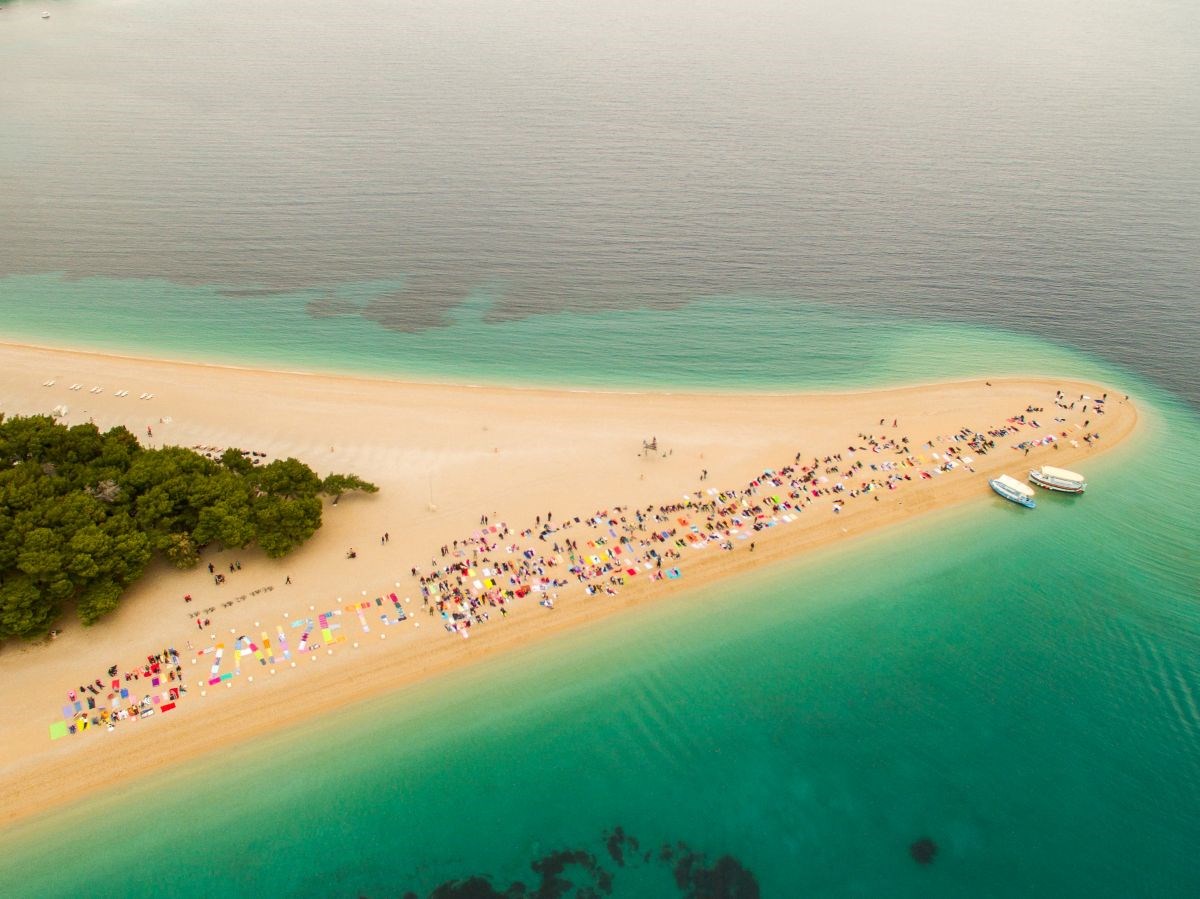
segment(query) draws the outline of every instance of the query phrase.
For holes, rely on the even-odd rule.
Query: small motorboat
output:
[[[1036,485],[1046,489],[1065,493],[1080,494],[1086,490],[1087,484],[1083,475],[1068,470],[1046,465],[1029,471],[1029,480]]]
[[[44,11],[41,15],[41,19],[46,19],[50,18],[50,14],[48,11]]]
[[[992,489],[1003,498],[1027,508],[1035,508],[1036,504],[1033,499],[1034,491],[1023,483],[1005,474],[1003,474],[988,482]]]

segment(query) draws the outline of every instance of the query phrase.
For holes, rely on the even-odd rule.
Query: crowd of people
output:
[[[479,530],[440,547],[440,559],[431,559],[427,568],[411,567],[427,615],[440,617],[447,631],[463,634],[491,619],[493,612],[505,618],[515,602],[533,592],[544,594],[541,604],[551,609],[561,589],[573,583],[582,585],[584,595],[615,595],[635,576],[655,580],[678,577],[685,550],[715,546],[726,551],[764,531],[824,505],[840,516],[848,502],[868,497],[876,501],[917,478],[927,481],[961,466],[971,472],[975,457],[995,452],[1000,441],[1043,429],[1031,403],[1026,410],[982,431],[969,427],[925,441],[921,449],[931,451],[928,460],[917,452],[908,435],[859,433],[857,442],[833,453],[809,458],[799,452],[784,468],[767,470],[739,488],[702,490],[678,502],[635,508],[620,506],[554,522],[552,513],[537,516],[533,527],[514,533],[507,524],[491,525],[487,516],[481,516]],[[1060,435],[1048,434],[1011,445],[1016,451],[1069,436],[1065,430]]]
[[[425,617],[438,620],[446,632],[466,637],[478,626],[509,615],[527,597],[548,611],[571,589],[586,596],[615,596],[634,579],[656,581],[681,577],[688,553],[708,548],[732,553],[743,540],[751,552],[769,529],[820,513],[842,515],[850,503],[874,502],[916,480],[931,480],[961,467],[971,472],[976,457],[996,452],[1007,440],[1011,449],[1027,453],[1032,446],[1071,437],[1064,417],[1055,418],[1058,433],[1049,433],[1035,416],[1045,410],[1032,406],[983,431],[968,427],[924,441],[919,447],[885,418],[880,433],[860,432],[853,443],[819,455],[797,454],[780,468],[764,470],[740,486],[700,488],[676,501],[635,507],[621,505],[595,510],[591,514],[556,518],[552,511],[536,515],[532,526],[516,529],[481,514],[477,530],[440,546],[427,565],[408,568]],[[149,656],[146,663],[123,673],[124,683],[151,678],[159,692],[131,700],[112,667],[108,683],[101,679],[69,692],[73,733],[81,720],[108,726],[178,699],[184,691],[177,652],[170,649]],[[1105,400],[1082,397],[1068,404],[1060,390],[1054,404],[1069,413],[1082,401],[1082,414],[1102,415]],[[387,626],[408,620],[399,598],[390,593],[389,602],[377,597],[374,605],[394,609],[379,616]],[[329,644],[341,610],[323,613],[316,632]],[[300,653],[321,645],[307,642],[315,622],[299,620],[291,625],[301,629]],[[357,614],[365,632],[370,602],[345,609]],[[190,614],[204,630],[214,607]],[[260,652],[259,645],[249,642],[238,652]],[[1100,435],[1090,430],[1082,436],[1089,443]],[[288,652],[282,628],[276,640]],[[226,607],[246,599],[244,595],[225,603]]]
[[[163,711],[169,711],[186,691],[179,654],[173,646],[147,655],[145,662],[122,670],[118,664],[110,665],[104,676],[66,691],[68,703],[62,710],[63,720],[51,728],[52,737],[82,732],[90,727],[104,728],[111,732],[122,722],[141,719]]]

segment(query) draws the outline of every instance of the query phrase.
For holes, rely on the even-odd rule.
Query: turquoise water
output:
[[[396,895],[475,875],[537,885],[529,864],[557,850],[584,850],[612,875],[613,896],[682,896],[657,847],[681,842],[711,863],[726,853],[750,872],[765,896],[1187,895],[1200,885],[1194,860],[1200,790],[1200,622],[1192,452],[1200,427],[1190,410],[1138,379],[1023,338],[996,333],[1010,360],[1036,359],[1038,369],[1101,376],[1128,387],[1144,406],[1145,434],[1088,465],[1093,488],[1083,499],[1048,497],[1035,515],[1016,515],[999,500],[939,515],[746,580],[639,612],[509,659],[500,659],[164,776],[126,779],[118,791],[8,833],[0,878],[31,895],[73,895],[82,879],[94,895],[153,895],[168,871],[175,894]],[[902,348],[879,349],[878,330],[816,310],[806,324],[815,344],[836,338],[871,371],[896,358],[930,377],[946,377],[985,345],[986,332],[950,326],[907,337]],[[761,385],[842,383],[842,361],[798,353],[772,370],[760,365]],[[605,835],[617,825],[655,851],[653,859],[617,865],[606,851]],[[940,847],[933,865],[916,866],[907,846],[924,835]],[[566,874],[579,887],[595,880],[578,866]],[[680,313],[679,326],[695,331],[697,319]],[[603,351],[577,336],[579,351]],[[581,315],[576,333],[595,334]]]
[[[313,291],[233,299],[225,286],[191,287],[151,280],[65,279],[56,275],[0,279],[0,307],[8,336],[33,342],[279,368],[352,372],[447,381],[642,389],[759,389],[844,388],[952,379],[980,375],[1075,372],[1096,376],[1114,371],[1091,362],[1081,353],[996,328],[926,322],[869,312],[850,312],[792,297],[741,296],[698,298],[682,309],[547,313],[515,321],[491,321],[486,314],[503,293],[499,288],[473,290],[467,302],[450,310],[447,324],[412,333],[392,331],[352,313],[403,281],[359,283]],[[311,316],[306,309],[316,294],[335,296],[344,315]]]

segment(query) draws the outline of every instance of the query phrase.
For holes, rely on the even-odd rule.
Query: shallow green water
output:
[[[390,895],[476,874],[537,884],[529,863],[559,849],[585,849],[613,874],[614,896],[677,896],[669,864],[611,860],[603,836],[616,824],[651,848],[680,841],[712,860],[727,852],[754,875],[764,895],[1185,895],[1198,884],[1194,855],[1200,794],[1200,614],[1196,607],[1196,491],[1188,469],[1200,432],[1193,414],[1127,373],[1109,372],[1145,403],[1146,435],[1086,466],[1093,487],[1084,498],[1046,497],[1032,515],[993,499],[691,598],[640,612],[510,659],[499,660],[172,774],[140,780],[135,773],[88,773],[128,783],[119,792],[7,834],[0,879],[34,895],[71,895],[83,879],[97,896],[158,894],[166,870],[177,895],[262,892],[281,895]],[[809,320],[810,339],[821,345],[834,333],[870,372],[894,358],[931,377],[946,377],[985,345],[983,332],[949,327],[880,349],[875,328],[838,320],[823,331]],[[841,361],[802,354],[773,370],[779,384],[840,383]],[[1042,370],[1104,372],[1023,338],[994,336],[1010,360],[1037,359]],[[926,834],[940,847],[934,864],[922,868],[909,857],[908,844]],[[576,885],[592,881],[572,868]]]
[[[487,313],[502,291],[481,289],[451,312],[448,324],[414,333],[391,331],[356,315],[313,316],[306,310],[314,292],[232,299],[222,287],[189,287],[160,281],[72,280],[46,276],[0,278],[0,305],[8,337],[35,342],[238,364],[403,376],[433,380],[642,389],[762,389],[858,387],[1008,373],[1109,372],[1080,353],[1029,337],[976,326],[915,321],[875,313],[848,312],[788,297],[735,296],[697,299],[683,309],[541,314],[517,321],[489,321]],[[386,282],[340,286],[329,291],[355,308],[403,282]]]

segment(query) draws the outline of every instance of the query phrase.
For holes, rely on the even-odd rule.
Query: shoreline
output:
[[[785,398],[818,394],[822,396],[854,396],[862,394],[936,387],[945,384],[971,383],[985,380],[982,376],[950,381],[935,379],[898,382],[887,386],[778,389],[766,390],[736,388],[671,386],[666,389],[649,389],[609,388],[567,384],[541,385],[508,381],[482,383],[456,380],[429,380],[406,375],[342,370],[273,368],[266,364],[217,362],[168,356],[139,355],[135,353],[41,343],[0,338],[0,357],[7,351],[32,351],[64,356],[128,362],[134,364],[147,363],[234,372],[276,375],[324,380],[379,383],[414,388],[450,388],[485,391],[492,390],[534,393],[541,392],[609,396],[737,397],[742,396]],[[1056,380],[1053,375],[1031,374],[1026,376],[994,376],[992,380]],[[1059,379],[1065,383],[1078,381],[1074,377]]]
[[[379,497],[346,498],[338,509],[325,508],[325,527],[295,557],[271,563],[256,552],[207,553],[205,561],[247,557],[256,583],[271,581],[273,591],[221,619],[212,632],[251,630],[249,618],[279,623],[292,608],[345,605],[339,592],[356,600],[395,591],[421,602],[408,568],[436,555],[435,544],[470,531],[481,509],[511,523],[514,536],[543,508],[583,516],[616,503],[635,508],[696,494],[697,471],[711,465],[722,490],[790,460],[797,442],[818,456],[837,451],[890,407],[920,441],[925,427],[939,433],[961,419],[1052,397],[1057,386],[1087,394],[1096,386],[1071,379],[1010,378],[848,392],[772,394],[644,394],[412,383],[372,378],[268,371],[0,344],[0,412],[50,407],[66,386],[43,387],[51,358],[77,373],[63,378],[144,379],[163,386],[153,402],[71,393],[107,425],[138,415],[155,415],[169,404],[168,443],[214,443],[214,434],[245,435],[278,456],[292,454],[323,471],[327,461],[381,484]],[[64,636],[54,642],[0,650],[0,670],[35,720],[4,735],[0,828],[33,819],[84,797],[61,786],[61,765],[82,765],[95,772],[116,770],[137,757],[139,774],[171,767],[269,731],[285,732],[306,719],[526,647],[648,602],[677,600],[698,586],[707,587],[936,510],[993,497],[985,482],[994,472],[1045,462],[1069,464],[1118,445],[1138,428],[1136,408],[1113,399],[1097,447],[1036,448],[1027,458],[1003,445],[995,455],[925,481],[913,480],[835,515],[816,505],[755,535],[753,555],[730,537],[731,550],[684,551],[675,582],[633,578],[614,595],[580,596],[573,582],[551,611],[530,602],[514,607],[510,620],[481,623],[466,641],[442,632],[435,617],[411,617],[424,628],[375,628],[359,647],[332,645],[300,672],[231,687],[207,698],[189,694],[170,717],[50,742],[44,736],[62,686],[111,658],[144,655],[143,646],[178,645],[189,687],[207,663],[208,628],[195,654],[179,646],[188,633],[176,596],[188,588],[204,601],[230,594],[191,586],[204,574],[156,567],[128,593],[119,609],[84,635],[76,622],[64,622]],[[391,527],[394,543],[361,551],[362,565],[349,569],[340,547],[372,538],[399,517]],[[651,458],[635,453],[637,435],[666,434],[672,454]],[[220,402],[254,388],[269,390],[261,408]],[[334,432],[344,447],[330,461],[314,451]],[[304,589],[283,588],[284,571]]]

